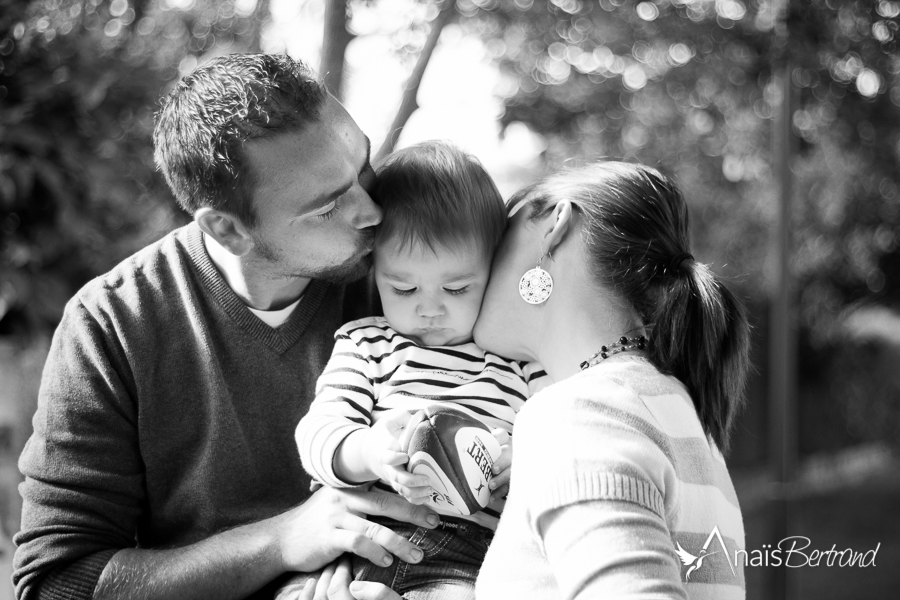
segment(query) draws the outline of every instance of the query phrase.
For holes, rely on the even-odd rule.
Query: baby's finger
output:
[[[293,577],[279,589],[274,600],[314,600],[314,596],[316,588],[317,576],[313,574],[309,575],[305,574]]]
[[[381,456],[381,461],[383,465],[396,467],[397,466],[406,464],[409,460],[408,454],[401,452],[394,451],[389,449],[384,451]]]
[[[325,567],[322,571],[320,576],[316,584],[313,599],[316,600],[326,600],[330,597],[328,592],[336,567],[336,563],[333,562]]]
[[[431,496],[430,488],[423,492],[423,488],[415,488],[411,489],[398,486],[394,488],[405,500],[414,505],[423,505]]]
[[[349,589],[353,596],[357,600],[403,600],[398,594],[383,584],[370,582],[355,581],[350,584]]]
[[[431,496],[431,488],[409,488],[402,486],[392,485],[393,489],[405,499],[405,500],[414,505],[420,505],[425,503]]]
[[[509,470],[512,462],[512,452],[510,446],[505,446],[501,448],[503,450],[499,458],[494,463],[491,470],[495,477],[504,472]]]
[[[386,477],[391,484],[395,483],[402,486],[413,488],[429,487],[431,482],[430,478],[426,475],[412,473],[400,468],[392,466],[384,469]]]
[[[409,422],[411,417],[417,411],[412,411],[401,409],[392,409],[380,418],[378,423],[395,438],[398,438]]]
[[[509,484],[511,469],[506,469],[493,476],[489,484],[489,489],[494,490]]]
[[[387,481],[391,484],[392,488],[413,504],[423,504],[431,495],[431,488],[427,477],[420,475],[416,475],[405,472],[399,472],[390,470],[385,473]]]
[[[492,491],[490,501],[492,503],[505,499],[509,491],[509,484],[505,484]]]
[[[499,442],[501,446],[508,444],[511,439],[509,433],[505,430],[501,428],[494,428],[491,432],[494,437]]]

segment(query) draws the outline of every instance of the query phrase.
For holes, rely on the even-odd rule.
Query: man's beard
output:
[[[371,251],[361,255],[357,255],[341,264],[316,269],[306,270],[302,273],[280,270],[276,267],[273,273],[276,277],[293,278],[307,278],[337,284],[344,284],[356,281],[367,275],[371,268],[373,263]],[[254,236],[254,250],[260,260],[271,266],[279,266],[285,263],[276,250],[262,239]],[[361,247],[371,247],[375,235],[367,230]]]
[[[322,269],[316,271],[312,274],[307,276],[311,278],[337,284],[344,284],[356,281],[366,276],[372,265],[372,254],[368,253],[357,259],[353,259],[341,265]]]

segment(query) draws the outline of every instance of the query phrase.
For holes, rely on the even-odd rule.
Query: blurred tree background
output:
[[[766,461],[766,314],[773,290],[771,240],[777,209],[771,134],[773,115],[785,93],[793,94],[793,270],[798,283],[796,313],[800,346],[800,447],[803,457],[874,441],[895,446],[900,440],[900,193],[900,1],[873,0],[405,0],[414,10],[393,24],[394,55],[409,75],[396,116],[385,137],[388,152],[416,107],[416,91],[442,31],[449,23],[483,40],[486,58],[499,67],[497,90],[506,108],[500,120],[509,132],[524,126],[544,140],[540,171],[601,157],[623,157],[654,165],[675,176],[691,205],[695,255],[728,277],[750,305],[757,328],[755,358],[759,373],[752,386],[749,409],[740,424],[731,463],[751,470]],[[263,0],[0,0],[0,471],[16,476],[14,460],[26,438],[46,345],[68,299],[87,281],[185,221],[153,164],[150,137],[157,100],[182,76],[213,55],[264,49],[275,3]],[[340,97],[345,83],[344,54],[355,39],[371,29],[366,19],[395,0],[304,0],[303,5],[317,5],[324,22],[321,67],[330,88]],[[0,494],[0,534],[17,530],[16,491],[4,488]],[[773,75],[773,63],[791,65],[791,89],[781,89]]]

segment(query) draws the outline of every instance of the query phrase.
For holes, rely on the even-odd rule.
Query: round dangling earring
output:
[[[545,302],[551,295],[553,288],[553,281],[551,275],[540,267],[544,255],[542,254],[537,263],[536,267],[526,272],[519,281],[519,293],[523,300],[530,304],[535,305]]]

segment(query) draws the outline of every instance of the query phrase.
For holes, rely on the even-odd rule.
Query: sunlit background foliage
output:
[[[772,116],[784,93],[773,76],[773,67],[788,65],[793,86],[794,268],[797,279],[797,315],[803,351],[816,358],[802,363],[813,374],[830,363],[834,346],[847,346],[847,313],[874,304],[896,309],[900,276],[897,239],[900,234],[900,56],[897,43],[900,1],[810,0],[792,2],[785,14],[776,0],[458,0],[455,4],[407,1],[402,13],[387,0],[308,1],[303,9],[319,18],[328,5],[341,4],[342,54],[355,38],[387,34],[398,70],[410,72],[440,12],[447,8],[452,22],[483,41],[485,58],[500,67],[496,91],[503,100],[502,126],[526,127],[543,141],[542,170],[601,157],[625,157],[656,165],[677,177],[692,206],[695,254],[729,277],[761,312],[773,291],[771,233],[777,211],[771,142]],[[0,25],[0,332],[25,334],[53,330],[66,300],[87,280],[186,219],[175,209],[154,165],[149,139],[157,100],[171,84],[202,61],[223,53],[260,50],[278,29],[268,2],[189,0],[1,0]],[[896,312],[872,313],[889,327]]]
[[[541,151],[536,163],[515,168],[512,184],[524,185],[542,172],[600,157],[622,157],[654,165],[675,176],[691,205],[694,255],[728,277],[750,304],[756,329],[755,361],[759,370],[732,461],[751,466],[765,460],[766,314],[774,291],[772,233],[778,210],[772,140],[773,116],[785,94],[792,94],[793,266],[800,345],[800,451],[805,455],[877,439],[895,445],[900,438],[900,323],[900,0],[321,0],[0,0],[0,338],[12,349],[0,354],[0,420],[4,418],[3,397],[22,398],[32,411],[39,367],[18,378],[21,393],[3,389],[3,377],[39,361],[66,302],[83,283],[188,219],[178,211],[153,163],[150,138],[157,101],[175,81],[210,57],[231,52],[283,51],[328,67],[330,88],[341,98],[392,95],[398,102],[403,92],[385,83],[412,73],[433,31],[446,48],[449,36],[477,38],[484,60],[497,70],[495,92],[502,99],[501,132],[513,136],[525,131]],[[368,52],[378,44],[390,55],[375,71],[344,69],[344,55]],[[0,448],[16,454],[28,432],[24,426],[0,436]],[[389,115],[367,130],[376,143],[388,134]],[[323,41],[295,31],[298,21],[313,22]],[[777,68],[789,68],[791,89],[782,89],[774,75]],[[336,14],[323,35],[322,18]]]

